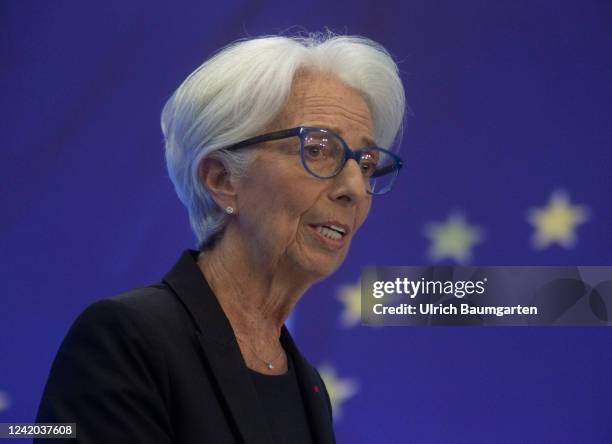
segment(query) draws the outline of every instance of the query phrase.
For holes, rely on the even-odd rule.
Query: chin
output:
[[[305,248],[294,249],[291,256],[295,267],[301,270],[303,274],[311,277],[314,282],[322,280],[333,274],[343,263],[348,252],[348,245],[345,245],[342,249],[335,251],[324,250],[315,244],[313,249],[310,245]]]
[[[341,255],[343,256],[333,259],[328,257],[313,261],[308,268],[308,272],[314,276],[317,281],[324,279],[330,276],[338,270],[344,261],[345,254]]]

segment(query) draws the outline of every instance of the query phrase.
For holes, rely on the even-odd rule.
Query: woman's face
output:
[[[366,191],[366,183],[356,162],[350,159],[336,178],[320,179],[309,174],[302,166],[299,151],[299,138],[293,137],[288,139],[267,142],[257,149],[256,158],[244,177],[239,180],[236,187],[238,212],[236,221],[245,243],[251,254],[263,267],[308,274],[311,279],[316,280],[329,275],[341,265],[348,251],[351,240],[368,215],[372,198]],[[304,73],[295,79],[290,97],[281,115],[266,132],[301,126],[319,127],[333,130],[343,138],[352,149],[359,149],[375,139],[369,108],[360,94],[333,76],[319,73]],[[343,228],[345,233],[340,236],[323,227]]]

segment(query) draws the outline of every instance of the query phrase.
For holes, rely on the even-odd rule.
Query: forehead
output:
[[[288,100],[280,116],[280,123],[285,129],[297,126],[312,126],[332,129],[340,133],[343,137],[352,138],[354,143],[358,143],[364,140],[372,141],[374,137],[373,125],[369,108],[363,96],[355,89],[351,87],[332,74],[307,72],[302,71],[298,74],[294,80]]]

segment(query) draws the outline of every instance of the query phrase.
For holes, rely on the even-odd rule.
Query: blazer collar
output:
[[[272,439],[258,397],[229,321],[196,262],[198,252],[193,250],[185,250],[174,266],[164,277],[164,281],[175,293],[184,306],[194,322],[199,343],[210,366],[224,398],[235,420],[236,425],[246,444],[270,443]],[[287,328],[283,324],[280,340],[287,353],[292,356],[314,439],[318,443],[333,443],[334,441],[329,409],[316,376],[316,372],[302,355],[295,344]]]

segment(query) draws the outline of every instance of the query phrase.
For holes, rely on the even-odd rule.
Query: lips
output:
[[[312,224],[308,225],[312,229],[319,241],[329,249],[334,250],[340,249],[344,246],[345,240],[350,232],[350,230],[347,225],[334,221],[324,222],[326,223]]]

